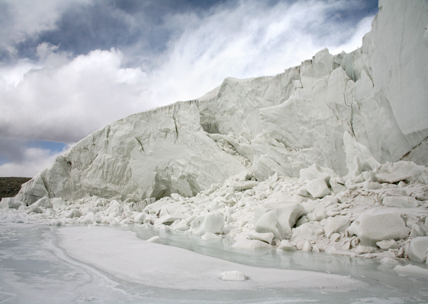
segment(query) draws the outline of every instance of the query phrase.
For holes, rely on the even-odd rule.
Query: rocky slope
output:
[[[22,184],[30,180],[32,178],[20,177],[0,177],[0,199],[4,197],[11,197],[17,195],[20,189]]]

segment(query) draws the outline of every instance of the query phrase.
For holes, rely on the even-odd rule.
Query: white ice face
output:
[[[373,23],[371,32],[364,36],[362,47],[348,54],[344,53],[333,55],[326,49],[320,51],[311,59],[276,76],[241,80],[229,77],[216,89],[198,100],[177,103],[169,106],[129,116],[100,129],[78,143],[23,188],[17,198],[29,204],[44,196],[75,200],[89,196],[138,200],[149,198],[160,198],[176,193],[186,197],[192,196],[245,170],[251,170],[259,182],[276,173],[282,176],[299,177],[300,171],[314,164],[330,169],[340,176],[349,176],[376,169],[379,163],[409,160],[422,165],[428,164],[428,119],[428,81],[426,75],[428,68],[428,54],[424,36],[428,22],[426,1],[381,1],[382,8]],[[320,197],[330,190],[324,187],[315,197]]]

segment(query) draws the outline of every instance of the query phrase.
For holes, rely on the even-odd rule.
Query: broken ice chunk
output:
[[[44,197],[40,199],[33,204],[33,205],[45,208],[53,208],[53,206],[49,199],[50,198]]]
[[[407,174],[394,174],[382,173],[378,173],[380,174],[376,174],[376,177],[379,182],[384,183],[397,183],[404,180],[409,179],[411,176]]]
[[[398,273],[408,275],[408,274],[421,276],[426,277],[428,277],[428,269],[426,269],[413,265],[409,265],[411,264],[404,266],[398,265],[393,269]]]
[[[272,244],[272,241],[274,237],[274,235],[272,232],[264,233],[260,233],[252,231],[249,234],[249,238],[252,240],[257,240],[265,242],[269,244]]]
[[[382,241],[376,242],[376,245],[383,250],[396,249],[400,248],[395,240],[384,240]]]
[[[383,200],[383,204],[386,206],[390,207],[403,208],[415,208],[419,206],[419,204],[417,201],[407,197],[401,196],[386,196]]]
[[[217,240],[221,238],[217,235],[211,232],[206,232],[201,238],[204,240]]]
[[[226,281],[243,281],[247,280],[247,278],[242,272],[238,271],[226,271],[221,274],[220,279]]]
[[[240,239],[232,245],[233,248],[238,249],[251,250],[268,249],[272,249],[272,246],[264,242],[258,240]]]
[[[158,236],[154,236],[150,238],[146,241],[148,242],[155,243],[159,243],[160,239],[160,237]]]
[[[9,198],[4,198],[0,201],[3,203],[3,202],[7,203],[7,206],[11,209],[19,209],[19,207],[24,206],[25,206],[25,203],[15,198],[11,197]]]
[[[398,265],[399,263],[398,261],[392,258],[383,258],[380,262],[385,265],[394,266]]]
[[[223,215],[218,212],[213,212],[205,215],[200,216],[194,219],[191,225],[192,231],[192,233],[198,235],[202,235],[206,232],[217,233],[221,233],[223,229],[225,221]]]
[[[391,239],[399,239],[407,237],[410,233],[410,229],[406,227],[405,223],[398,213],[384,213],[373,215],[366,214],[352,223],[348,230],[351,235],[354,234],[358,236],[362,243],[371,246],[376,246],[376,242]]]
[[[312,246],[310,242],[307,240],[305,240],[302,245],[302,251],[304,252],[308,252],[312,250]]]
[[[411,241],[408,254],[409,254],[409,258],[414,261],[423,263],[427,259],[428,241],[428,237],[416,237]]]
[[[278,250],[287,251],[294,251],[297,249],[289,242],[291,241],[286,240],[282,240],[279,245],[278,248]]]
[[[324,179],[316,179],[311,181],[306,185],[306,190],[315,198],[321,198],[331,193]]]
[[[326,224],[324,228],[325,233],[328,238],[334,233],[341,232],[348,228],[350,224],[350,222],[349,218],[341,216],[337,216],[335,217],[329,217]]]
[[[271,210],[263,215],[259,218],[255,225],[255,231],[261,233],[265,233],[270,232],[274,234],[275,238],[280,239],[281,239],[281,236],[278,229],[277,228],[277,215],[276,210]]]

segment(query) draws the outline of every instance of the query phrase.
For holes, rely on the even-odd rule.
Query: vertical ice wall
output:
[[[427,164],[428,108],[428,31],[428,2],[423,0],[409,1],[379,1],[380,10],[373,22],[371,32],[364,36],[362,47],[349,54],[344,53],[333,55],[326,49],[320,51],[311,59],[276,76],[242,80],[227,78],[217,90],[198,100],[180,103],[143,113],[135,114],[111,124],[85,138],[24,186],[18,197],[30,204],[42,196],[61,197],[70,200],[93,195],[138,200],[150,197],[158,198],[175,193],[190,196],[244,170],[252,170],[258,180],[262,180],[275,173],[298,177],[300,170],[314,164],[330,168],[342,175],[348,174],[345,143],[355,141],[367,147],[378,162],[395,161],[402,159],[413,160],[420,164]]]

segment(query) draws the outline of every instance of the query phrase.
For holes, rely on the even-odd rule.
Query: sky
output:
[[[180,101],[198,98],[221,84],[225,77],[246,78],[278,74],[290,67],[298,65],[326,46],[332,54],[352,51],[361,46],[362,36],[370,30],[372,21],[378,10],[377,1],[372,0],[98,0],[0,0],[0,176],[19,176],[32,177],[52,163],[57,156],[94,131],[125,116]]]

